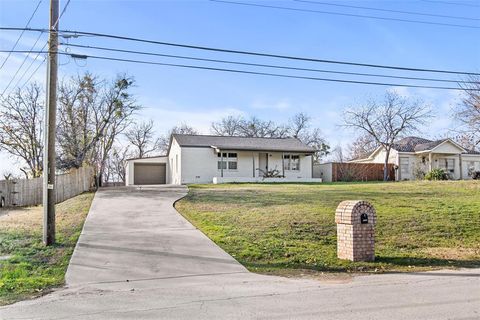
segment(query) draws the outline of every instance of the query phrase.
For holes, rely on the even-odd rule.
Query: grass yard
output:
[[[85,193],[61,203],[56,206],[56,214],[57,242],[54,246],[46,247],[42,244],[42,226],[43,208],[39,206],[6,210],[0,210],[0,305],[11,303],[16,301],[41,295],[47,292],[52,288],[63,284],[65,274],[70,258],[79,236],[93,198],[94,193]]]
[[[312,184],[238,184],[216,185],[192,185],[187,197],[176,204],[176,209],[214,241],[250,270],[256,272],[289,275],[322,272],[362,272],[413,271],[459,267],[480,267],[480,181],[447,181],[441,182],[356,183]],[[344,262],[336,258],[336,225],[334,221],[334,213],[337,206],[342,200],[354,200],[358,199],[369,200],[377,209],[376,242],[376,262]]]

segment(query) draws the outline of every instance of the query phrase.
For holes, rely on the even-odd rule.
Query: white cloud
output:
[[[263,100],[256,100],[252,102],[251,107],[251,108],[256,109],[267,109],[278,110],[280,111],[290,109],[292,105],[291,104],[288,100],[284,99],[277,101],[271,101],[265,100],[261,99]]]
[[[243,111],[232,107],[218,108],[196,111],[189,110],[184,107],[180,107],[171,103],[162,103],[162,107],[154,107],[142,109],[140,112],[139,119],[146,120],[152,119],[154,121],[156,130],[159,133],[164,133],[174,126],[184,123],[195,128],[204,134],[210,133],[210,127],[212,122],[220,120],[220,119],[230,115],[246,115]]]
[[[401,96],[409,98],[410,97],[412,97],[413,93],[411,92],[411,88],[405,87],[396,86],[394,87],[390,87],[386,90],[391,93],[396,93]]]

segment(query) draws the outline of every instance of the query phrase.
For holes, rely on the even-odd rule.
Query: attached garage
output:
[[[134,185],[145,185],[162,184],[166,184],[166,163],[134,163]]]
[[[169,183],[168,174],[167,162],[168,158],[164,156],[160,156],[158,157],[153,157],[137,159],[128,159],[126,163],[126,185],[152,185],[165,184]]]

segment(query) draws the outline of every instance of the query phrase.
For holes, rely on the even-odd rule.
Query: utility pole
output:
[[[45,114],[45,133],[43,163],[43,207],[44,211],[43,226],[43,241],[45,245],[52,245],[55,241],[55,213],[56,193],[55,176],[56,166],[55,159],[56,155],[55,150],[57,94],[58,41],[59,17],[59,0],[50,0],[50,24],[48,52],[46,94],[47,100]]]

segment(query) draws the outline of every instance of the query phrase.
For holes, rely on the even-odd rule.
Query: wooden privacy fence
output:
[[[332,181],[382,181],[384,177],[384,164],[372,163],[332,163]],[[388,164],[388,180],[393,181],[395,180],[395,172],[393,164]]]
[[[43,195],[43,177],[30,179],[0,180],[0,195],[5,201],[5,206],[25,206],[38,205],[42,203]],[[94,182],[94,175],[93,168],[89,167],[80,167],[82,168],[72,170],[68,173],[56,176],[56,183],[55,187],[56,193],[56,203],[64,201],[86,191],[91,190]]]

